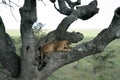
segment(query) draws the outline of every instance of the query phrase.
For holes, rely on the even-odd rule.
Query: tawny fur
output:
[[[70,42],[66,40],[62,40],[64,41],[52,42],[51,42],[43,46],[40,52],[41,53],[46,54],[58,51],[70,51],[70,45],[69,47],[70,43]]]
[[[44,60],[44,55],[51,54],[49,53],[60,51],[67,52],[65,51],[70,51],[71,50],[70,47],[70,42],[67,40],[62,40],[64,41],[51,42],[46,44],[42,47],[40,51],[40,57],[41,55],[40,59],[41,57],[41,61],[40,61],[43,66]]]

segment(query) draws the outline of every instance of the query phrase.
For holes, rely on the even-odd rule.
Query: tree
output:
[[[97,0],[95,0],[91,2],[87,5],[83,6],[78,6],[76,5],[80,5],[80,0],[75,1],[77,2],[72,2],[69,0],[58,0],[59,10],[58,7],[57,9],[55,4],[56,0],[50,0],[54,5],[57,11],[58,11],[62,14],[68,16],[64,18],[58,26],[56,30],[53,31],[48,33],[45,37],[40,39],[36,46],[35,43],[34,36],[32,28],[33,23],[35,22],[37,18],[36,13],[36,0],[25,0],[24,4],[22,8],[20,8],[21,20],[21,25],[20,29],[22,42],[21,51],[21,57],[17,56],[16,53],[14,44],[9,36],[5,31],[5,28],[1,18],[0,19],[0,44],[1,42],[0,49],[0,61],[4,67],[9,71],[6,72],[10,72],[7,75],[12,75],[9,77],[7,77],[11,80],[47,80],[48,77],[56,70],[61,67],[65,65],[73,62],[83,58],[90,55],[95,54],[102,52],[109,43],[114,40],[120,38],[120,7],[115,10],[115,15],[114,13],[113,19],[109,27],[103,30],[92,40],[88,42],[82,43],[72,48],[71,51],[67,52],[55,52],[49,55],[46,55],[45,59],[46,65],[40,72],[37,68],[36,62],[38,62],[35,60],[38,55],[39,55],[39,51],[38,48],[43,46],[44,44],[48,42],[64,40],[68,40],[73,43],[76,43],[84,38],[83,34],[78,32],[67,32],[68,27],[76,20],[79,19],[85,20],[89,19],[97,13],[98,13],[99,9],[98,7],[97,9]],[[2,80],[6,77],[6,73],[5,75],[1,70],[0,75],[0,79]],[[66,4],[67,2],[68,6]],[[75,8],[76,6],[76,10]]]

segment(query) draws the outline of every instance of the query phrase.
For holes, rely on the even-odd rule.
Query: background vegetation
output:
[[[52,74],[49,78],[49,80],[120,80],[120,75],[119,77],[120,71],[120,54],[119,56],[120,50],[119,51],[120,47],[120,40],[116,40],[114,41],[108,45],[106,49],[102,53],[95,55],[89,56],[80,60],[65,66],[61,68]],[[8,30],[7,32],[9,33],[14,41],[15,45],[16,43],[16,49],[19,56],[20,54],[20,48],[21,44],[20,35],[19,31],[15,30]],[[88,41],[92,39],[98,34],[100,30],[81,30],[80,32],[84,34],[85,37],[80,43]],[[41,31],[43,32],[39,35],[42,35],[43,38],[43,35],[46,35],[47,31]],[[78,45],[76,44],[72,44],[72,46]]]

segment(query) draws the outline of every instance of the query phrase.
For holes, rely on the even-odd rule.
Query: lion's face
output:
[[[69,44],[70,46],[70,41],[66,40],[64,40],[64,42],[63,40],[61,44],[64,44],[61,46],[65,49],[69,49],[70,48]]]

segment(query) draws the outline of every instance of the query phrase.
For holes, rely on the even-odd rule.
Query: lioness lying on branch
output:
[[[64,52],[69,51],[71,50],[70,45],[70,41],[66,40],[61,41],[51,42],[44,45],[40,50],[40,63],[43,64],[42,66],[41,64],[41,67],[39,66],[38,70],[39,69],[40,71],[40,68],[43,67],[45,67],[43,65],[44,65],[44,59],[45,55],[49,54],[53,52],[62,51]]]

